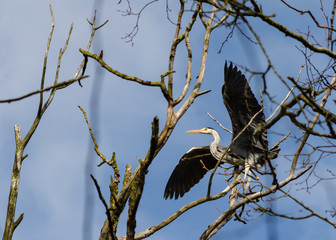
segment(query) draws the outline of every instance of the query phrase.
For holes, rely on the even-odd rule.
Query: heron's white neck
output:
[[[231,164],[232,165],[238,165],[245,166],[245,159],[237,157],[233,157],[226,153],[224,157],[222,152],[218,150],[218,145],[220,140],[220,136],[219,135],[216,131],[212,131],[211,134],[213,135],[214,139],[214,140],[210,145],[210,151],[212,155],[215,159],[220,160],[223,162],[226,162]]]
[[[215,141],[211,142],[210,147],[210,151],[213,156],[218,160],[223,156],[220,155],[222,155],[218,150],[217,148],[220,140],[220,138],[219,134],[215,131],[214,130],[211,132],[214,138],[214,140]]]

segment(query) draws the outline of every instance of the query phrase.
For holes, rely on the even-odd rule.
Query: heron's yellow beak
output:
[[[197,130],[193,130],[185,131],[188,133],[202,133],[203,131],[203,129],[199,129]]]

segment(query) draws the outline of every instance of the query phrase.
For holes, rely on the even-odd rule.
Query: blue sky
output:
[[[29,156],[23,163],[17,209],[17,216],[24,211],[24,219],[15,232],[13,239],[82,239],[82,234],[85,187],[89,188],[93,195],[92,212],[92,238],[96,240],[105,219],[105,211],[91,182],[86,186],[87,175],[85,165],[88,158],[92,165],[90,172],[98,179],[104,195],[108,199],[108,187],[111,171],[107,166],[95,167],[99,160],[93,153],[85,121],[77,106],[82,106],[88,113],[93,130],[99,137],[99,149],[109,158],[115,151],[121,173],[129,162],[134,170],[137,165],[137,156],[143,158],[148,150],[152,118],[158,115],[161,130],[164,124],[166,115],[166,104],[159,89],[147,87],[120,79],[104,71],[96,72],[96,63],[89,61],[87,73],[91,77],[82,81],[82,88],[75,84],[57,92],[55,97],[25,151]],[[212,92],[197,99],[191,108],[179,122],[169,140],[150,167],[137,218],[137,233],[157,224],[168,217],[181,207],[205,194],[208,176],[180,200],[163,200],[163,191],[166,183],[179,158],[192,146],[210,144],[211,137],[186,134],[186,130],[210,126],[220,130],[207,115],[207,110],[226,127],[232,128],[222,100],[220,90],[223,83],[223,66],[226,59],[254,69],[264,70],[266,61],[257,46],[246,41],[238,31],[223,48],[221,54],[217,53],[227,33],[225,27],[214,31],[210,45],[206,73],[202,90],[212,90]],[[158,81],[161,75],[167,71],[169,51],[175,28],[166,18],[165,1],[159,1],[144,11],[139,24],[139,31],[134,40],[134,47],[121,38],[133,29],[135,17],[123,17],[118,10],[124,10],[126,6],[115,1],[105,1],[97,5],[99,24],[109,18],[109,23],[97,32],[91,52],[99,53],[103,48],[105,61],[119,71],[151,81]],[[48,1],[2,1],[0,5],[1,42],[0,73],[1,79],[0,100],[15,97],[39,89],[44,54],[51,23]],[[71,79],[82,59],[78,49],[86,47],[91,32],[85,18],[91,19],[94,5],[91,1],[50,1],[53,7],[56,24],[48,60],[47,86],[53,83],[59,49],[63,47],[71,23],[74,22],[74,28],[67,51],[64,55],[60,75],[60,81]],[[250,238],[267,239],[271,231],[277,231],[279,239],[314,239],[319,238],[332,239],[335,229],[316,218],[298,221],[254,215],[250,217],[247,226],[233,220],[217,234],[212,239],[245,239]],[[27,132],[35,116],[39,98],[35,96],[22,101],[0,105],[0,154],[0,232],[3,232],[8,194],[15,149],[14,140],[14,124],[20,124],[23,137]],[[206,227],[228,207],[228,198],[198,206],[148,239],[197,239]],[[297,49],[300,45],[257,20],[251,18],[251,22],[257,30],[274,64],[281,75],[296,77],[305,59]],[[323,210],[334,207],[335,185],[332,181],[325,181],[308,193],[303,190],[297,191],[302,185],[292,185],[291,193],[305,201],[308,206],[314,207],[321,214],[328,216]],[[306,17],[297,18],[295,12],[290,12],[278,1],[267,4],[265,0],[264,11],[269,13],[278,12],[276,19],[290,26],[291,31],[307,30]],[[193,51],[193,81],[197,75],[203,31],[201,24],[197,21],[194,32],[190,34]],[[185,80],[186,50],[181,48],[178,52],[175,67],[175,96],[181,92]],[[268,74],[269,90],[278,102],[285,96],[286,91],[274,74]],[[299,210],[291,201],[283,200],[274,207],[281,213],[295,213]],[[271,129],[277,132],[299,134],[285,118]],[[291,164],[281,156],[276,160],[280,177],[285,177]],[[298,7],[314,9],[319,21],[322,21],[318,3],[295,1]],[[93,111],[90,107],[92,89],[100,83],[98,106]],[[289,140],[282,146],[282,154],[292,153],[299,144],[293,140]],[[226,187],[223,177],[216,176],[213,194]],[[259,99],[258,89],[261,85],[260,79],[254,78],[250,84],[255,94]],[[325,160],[319,164],[321,174],[327,174],[325,169],[336,167]],[[126,215],[122,216],[117,236],[125,234]],[[265,98],[265,113],[267,118],[275,107]],[[222,130],[222,144],[228,144],[231,137]],[[271,145],[279,140],[279,136],[270,134],[269,139]],[[327,58],[315,56],[322,64]],[[312,139],[312,144],[323,145],[318,140]],[[170,7],[176,11],[175,5],[170,2]],[[323,35],[319,34],[319,40],[323,40]],[[317,31],[313,25],[311,32]],[[171,18],[176,16],[173,11]]]

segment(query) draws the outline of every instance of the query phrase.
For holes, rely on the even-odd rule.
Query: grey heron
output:
[[[168,198],[172,199],[175,194],[175,199],[181,197],[203,178],[207,171],[214,168],[219,160],[223,163],[228,163],[235,166],[239,165],[256,169],[260,168],[266,164],[266,158],[271,159],[276,158],[280,149],[277,147],[268,150],[267,132],[263,130],[260,134],[255,134],[256,127],[265,125],[265,116],[260,105],[252,92],[244,75],[235,67],[231,63],[229,68],[225,62],[224,73],[224,84],[222,88],[222,92],[223,100],[230,117],[232,126],[232,140],[239,134],[238,138],[234,141],[230,148],[224,156],[222,156],[227,147],[219,145],[220,137],[218,133],[212,128],[205,128],[186,132],[195,133],[208,134],[214,136],[214,141],[208,146],[200,146],[194,147],[184,154],[173,171],[167,183],[164,193],[164,199]],[[247,124],[245,131],[241,132]],[[253,121],[248,125],[253,116]]]

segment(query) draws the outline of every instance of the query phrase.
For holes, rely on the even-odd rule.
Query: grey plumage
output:
[[[172,173],[169,179],[164,192],[164,199],[176,197],[175,198],[181,197],[203,178],[207,171],[214,168],[220,158],[223,163],[229,163],[233,165],[240,165],[244,166],[247,162],[253,168],[257,169],[265,165],[267,159],[275,159],[280,149],[276,148],[268,150],[267,132],[265,131],[258,135],[254,134],[255,130],[258,125],[265,126],[265,117],[263,112],[257,113],[262,109],[252,92],[244,75],[235,67],[230,64],[229,68],[225,62],[224,73],[225,82],[222,88],[223,101],[228,111],[231,120],[233,133],[232,140],[236,137],[248,123],[254,115],[256,115],[253,121],[231,146],[226,155],[222,156],[226,148],[225,146],[218,146],[220,139],[219,134],[211,128],[205,128],[198,130],[188,131],[190,132],[208,134],[213,135],[214,141],[208,146],[193,147],[182,157]]]

